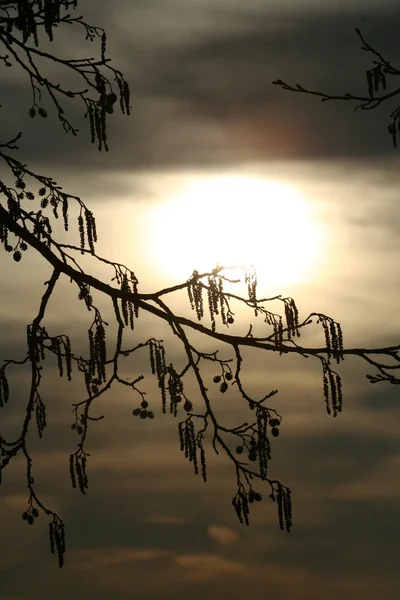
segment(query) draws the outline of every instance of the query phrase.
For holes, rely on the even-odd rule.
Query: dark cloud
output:
[[[278,78],[329,92],[367,93],[364,72],[371,64],[371,57],[362,52],[353,27],[361,26],[366,37],[391,60],[396,60],[399,48],[396,26],[400,13],[397,8],[378,13],[373,10],[347,12],[329,11],[284,13],[260,7],[259,12],[232,12],[228,28],[223,20],[229,11],[217,11],[208,32],[204,28],[190,39],[183,36],[186,18],[189,29],[194,18],[174,3],[170,8],[171,23],[158,31],[164,12],[158,13],[157,5],[145,9],[135,4],[128,13],[138,30],[148,27],[148,41],[129,35],[123,17],[128,8],[120,4],[114,13],[104,14],[104,25],[108,32],[115,65],[119,67],[118,58],[131,85],[133,114],[129,119],[113,115],[109,130],[111,152],[100,154],[90,145],[87,124],[82,118],[83,105],[69,102],[67,114],[81,131],[78,138],[63,133],[57,121],[28,123],[29,88],[24,94],[21,80],[9,80],[2,93],[13,102],[14,110],[7,126],[7,135],[13,133],[19,122],[25,131],[21,148],[27,160],[64,170],[133,169],[208,167],[232,164],[236,162],[289,159],[358,159],[392,155],[391,139],[385,130],[390,110],[388,106],[372,113],[359,110],[355,115],[349,103],[319,103],[317,99],[286,92],[270,83]],[[182,26],[174,37],[173,22]]]
[[[365,94],[364,69],[369,66],[368,57],[358,51],[359,41],[353,31],[359,20],[356,15],[322,14],[283,16],[281,26],[274,28],[269,22],[267,14],[259,16],[252,28],[199,41],[171,51],[156,59],[155,75],[150,78],[153,93],[159,97],[173,98],[196,118],[207,118],[224,127],[239,152],[252,154],[252,158],[313,158],[366,157],[390,152],[390,141],[384,133],[384,116],[360,112],[354,115],[350,107],[342,103],[318,105],[314,98],[289,93],[271,85],[271,81],[279,78],[332,93],[351,91],[358,94]],[[371,27],[365,26],[365,33],[378,48],[395,57],[399,49],[393,24],[397,15],[380,17],[371,15],[378,35],[372,36]],[[346,134],[350,129],[355,133],[350,137]]]
[[[299,464],[303,465],[302,483],[306,485],[317,481],[322,485],[326,484],[333,485],[337,482],[343,482],[361,478],[370,470],[384,463],[393,455],[400,451],[400,443],[397,438],[393,438],[388,435],[384,437],[380,434],[364,433],[355,429],[352,433],[340,430],[316,432],[308,436],[285,436],[285,451],[289,457],[296,455],[296,460],[287,467],[288,472],[287,479],[296,479],[296,471]],[[380,400],[376,402],[376,406],[380,406]]]
[[[324,523],[303,528],[301,524],[297,529],[290,544],[284,544],[282,549],[274,549],[273,558],[283,564],[312,565],[319,573],[340,576],[364,576],[367,563],[369,575],[383,575],[389,578],[396,575],[398,568],[396,559],[398,551],[400,531],[397,502],[382,501],[378,502],[360,499],[356,500],[326,501],[327,511]],[[384,554],[385,560],[381,560]]]
[[[373,388],[369,394],[365,394],[358,399],[357,403],[361,409],[376,414],[378,419],[386,419],[388,414],[393,415],[397,414],[400,409],[400,405],[396,386],[387,386],[383,383],[373,384]],[[370,373],[376,376],[377,372],[371,367]]]

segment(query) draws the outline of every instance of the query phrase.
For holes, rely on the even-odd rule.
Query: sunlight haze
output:
[[[154,217],[150,218],[149,229],[155,237],[153,252],[155,262],[179,281],[195,268],[201,272],[214,268],[217,264],[226,266],[253,265],[268,278],[270,286],[298,282],[317,263],[323,236],[321,228],[313,219],[306,201],[290,186],[253,177],[227,176],[205,178],[188,183],[177,196],[168,199],[155,209]]]

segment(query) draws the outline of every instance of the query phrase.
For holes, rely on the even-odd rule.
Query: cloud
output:
[[[396,501],[400,496],[400,452],[390,457],[382,464],[373,467],[367,472],[362,474],[353,481],[345,481],[336,485],[332,491],[332,497],[342,501],[363,499],[369,502],[387,502]]]
[[[238,535],[229,528],[221,526],[209,526],[207,529],[208,535],[222,547],[230,545],[238,539]]]
[[[4,472],[4,484],[9,494],[2,497],[2,542],[7,549],[1,560],[2,591],[13,599],[57,594],[67,600],[79,589],[81,596],[106,600],[109,596],[151,598],[216,598],[221,596],[221,581],[230,600],[264,599],[267,593],[283,599],[332,600],[340,593],[344,598],[370,600],[378,593],[388,598],[398,598],[397,575],[399,460],[397,409],[392,390],[369,392],[355,382],[362,369],[344,366],[347,378],[344,413],[333,422],[324,413],[320,376],[306,362],[296,370],[285,361],[276,370],[273,362],[266,379],[264,365],[250,359],[249,380],[257,391],[273,380],[283,384],[275,405],[284,418],[280,440],[274,440],[271,474],[292,486],[294,525],[291,535],[280,532],[275,507],[268,499],[268,486],[262,487],[263,502],[253,509],[250,528],[241,528],[229,503],[235,491],[234,471],[222,455],[209,457],[210,479],[205,486],[179,451],[175,420],[168,418],[147,423],[133,421],[129,397],[118,390],[95,404],[95,416],[109,408],[104,421],[93,423],[87,438],[89,494],[82,499],[68,480],[68,454],[76,449],[77,437],[69,430],[71,402],[82,400],[73,384],[60,393],[62,382],[47,368],[43,383],[50,423],[43,440],[38,441],[35,430],[29,440],[39,497],[64,518],[68,529],[66,568],[60,574],[48,549],[46,516],[31,528],[19,518],[28,501],[19,488],[24,481],[24,460]],[[146,183],[135,179],[139,171],[154,171],[152,178],[166,193],[159,175],[161,169],[221,169],[221,165],[257,160],[268,177],[273,169],[265,162],[276,159],[282,177],[308,174],[309,187],[331,207],[338,207],[338,223],[353,226],[340,232],[352,243],[352,252],[327,273],[326,296],[305,292],[306,303],[322,298],[322,306],[335,306],[364,339],[381,335],[381,325],[395,331],[384,302],[397,307],[397,280],[390,289],[371,289],[371,279],[398,263],[388,261],[387,253],[398,237],[396,193],[398,186],[398,163],[384,164],[392,150],[385,131],[386,115],[354,113],[349,105],[325,104],[278,90],[269,83],[277,77],[331,90],[364,89],[364,70],[369,64],[352,31],[359,18],[354,11],[342,15],[324,10],[272,17],[264,2],[249,6],[237,1],[228,21],[221,2],[194,24],[201,11],[171,0],[170,9],[152,0],[119,3],[89,5],[96,22],[109,24],[110,49],[125,67],[134,93],[132,118],[110,120],[110,153],[101,155],[91,145],[77,105],[68,107],[83,133],[77,139],[63,135],[56,122],[32,123],[24,112],[30,101],[15,78],[4,82],[2,100],[16,109],[4,123],[9,133],[28,127],[23,143],[24,157],[69,187],[79,186],[92,198],[109,195],[111,208],[116,197],[126,196],[133,205],[139,193],[152,202],[154,198]],[[5,298],[1,354],[14,359],[27,349],[13,335],[35,303],[27,277],[39,275],[33,267],[18,279],[17,304],[2,290]],[[390,58],[399,52],[398,11],[376,14],[363,7],[365,35]],[[369,240],[374,263],[366,263],[367,297],[354,269],[347,280],[342,273],[349,261],[357,260],[360,237],[365,245]],[[4,424],[10,414],[16,418],[23,400],[23,377],[19,375],[11,401],[1,419]],[[223,418],[236,418],[234,401],[217,402]],[[125,17],[129,8],[140,36],[129,35],[131,22]],[[176,28],[168,33],[163,26],[166,13]],[[144,362],[138,355],[131,369],[140,370]],[[149,394],[159,406],[158,390],[150,389]],[[382,315],[370,311],[377,298]],[[304,160],[311,157],[321,160],[310,167]],[[159,33],[154,47],[149,31]],[[370,317],[375,329],[364,327]]]
[[[211,580],[219,576],[234,575],[241,575],[246,573],[248,569],[243,563],[225,558],[218,555],[206,554],[187,554],[174,557],[174,561],[178,566],[187,571],[184,576],[184,580],[189,580],[193,582],[198,581]]]
[[[190,521],[184,517],[169,515],[171,516],[165,515],[158,516],[150,516],[143,520],[148,523],[164,525],[182,525],[187,523]]]
[[[344,10],[305,8],[281,12],[254,2],[249,9],[200,6],[190,11],[173,2],[167,9],[156,4],[145,8],[120,2],[112,11],[92,15],[96,22],[103,20],[109,35],[109,47],[116,66],[122,68],[132,88],[132,115],[129,119],[115,115],[109,121],[110,152],[100,154],[90,145],[88,129],[79,102],[69,102],[67,114],[81,131],[78,138],[64,134],[57,121],[35,122],[27,116],[30,95],[28,84],[22,76],[7,80],[3,87],[4,111],[10,114],[2,137],[15,133],[16,128],[26,132],[21,143],[22,155],[30,163],[61,172],[72,168],[77,172],[101,171],[156,170],[179,168],[213,168],[258,160],[343,159],[375,158],[392,155],[391,141],[385,130],[390,110],[354,113],[348,104],[336,103],[319,104],[316,99],[285,92],[270,83],[278,78],[331,92],[342,91],[365,93],[365,69],[370,66],[369,58],[361,49],[353,27],[361,25],[367,38],[391,60],[400,51],[395,25],[400,15],[397,8],[376,12],[373,8]],[[74,49],[65,34],[59,45],[61,54]],[[167,12],[169,26],[164,25]]]
[[[107,568],[116,565],[127,563],[155,561],[163,558],[167,558],[171,556],[171,552],[163,549],[158,549],[127,547],[123,547],[107,547],[85,548],[73,551],[72,556],[73,564],[71,568],[75,571],[89,571]]]

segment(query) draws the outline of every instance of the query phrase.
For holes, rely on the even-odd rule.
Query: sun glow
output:
[[[301,280],[315,263],[318,257],[321,235],[321,229],[310,214],[310,208],[305,199],[289,186],[252,177],[227,176],[198,181],[189,185],[178,195],[158,207],[151,224],[154,258],[166,272],[175,278],[187,278],[195,268],[200,271],[212,269],[218,264],[223,266],[254,265],[258,272],[265,271],[265,276],[271,285],[293,283]]]

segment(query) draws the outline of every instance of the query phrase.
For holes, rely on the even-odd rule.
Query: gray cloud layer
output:
[[[115,4],[115,12],[102,15],[109,35],[111,54],[117,66],[121,65],[132,88],[132,115],[129,120],[116,116],[110,120],[110,137],[111,153],[105,157],[90,147],[86,123],[81,120],[82,106],[72,102],[68,113],[82,131],[77,140],[61,133],[56,122],[28,123],[29,92],[20,79],[7,81],[3,89],[4,106],[12,104],[15,117],[8,120],[4,139],[20,126],[27,128],[22,145],[27,160],[77,169],[137,169],[197,167],[228,164],[237,162],[286,159],[371,158],[393,153],[390,137],[385,131],[390,107],[371,113],[359,112],[354,114],[350,105],[334,103],[320,104],[317,99],[289,93],[271,85],[272,80],[279,78],[330,92],[366,93],[364,72],[371,64],[371,57],[361,51],[353,27],[360,26],[368,39],[391,60],[395,61],[399,48],[396,26],[400,13],[397,9],[353,11],[280,12],[263,6],[251,11],[234,9],[203,11],[204,26],[185,36],[185,30],[192,31],[195,21],[192,13],[173,3],[168,9]],[[90,54],[92,47],[81,44]],[[94,20],[102,21],[101,11]],[[68,55],[68,47],[64,45],[63,54]],[[67,45],[68,35],[62,41]]]

